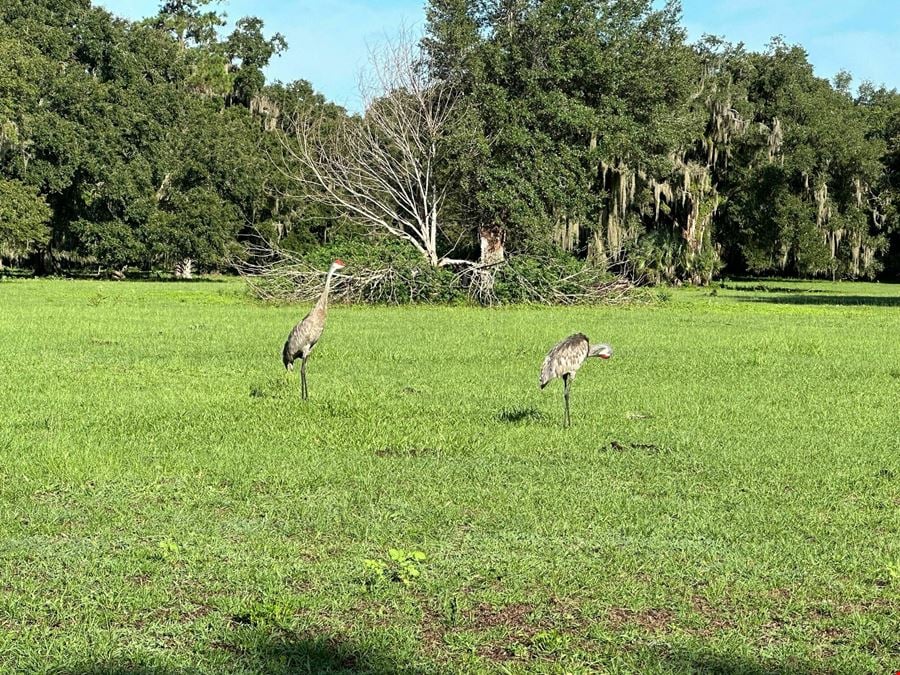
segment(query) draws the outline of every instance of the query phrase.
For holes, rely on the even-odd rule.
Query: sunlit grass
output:
[[[0,282],[0,666],[11,671],[117,672],[244,672],[598,670],[617,672],[886,672],[897,667],[900,631],[900,289],[888,285],[770,282],[725,283],[721,288],[674,290],[666,303],[628,308],[333,308],[323,340],[309,362],[310,401],[299,401],[299,382],[280,365],[281,342],[306,308],[263,306],[247,300],[240,283],[103,283],[36,280]],[[585,364],[573,386],[571,429],[563,429],[560,384],[538,391],[536,374],[548,347],[575,330],[614,345],[612,360]],[[413,576],[396,571],[390,548],[426,553]]]

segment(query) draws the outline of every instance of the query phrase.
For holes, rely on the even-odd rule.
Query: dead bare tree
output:
[[[294,119],[292,136],[283,139],[279,168],[299,189],[302,198],[315,200],[374,230],[403,240],[415,247],[432,266],[465,265],[468,261],[449,258],[438,253],[441,214],[449,186],[438,177],[442,147],[458,97],[450,85],[434,78],[430,73],[415,42],[407,38],[389,43],[371,54],[370,74],[361,79],[360,89],[365,103],[365,115],[346,118],[336,124],[312,113],[301,114]]]

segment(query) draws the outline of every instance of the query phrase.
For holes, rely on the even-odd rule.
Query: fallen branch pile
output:
[[[398,304],[413,303],[471,302],[483,305],[530,303],[549,305],[597,304],[616,305],[653,300],[653,292],[624,277],[613,276],[589,265],[563,264],[552,258],[542,259],[522,256],[491,265],[468,264],[457,271],[396,258],[380,261],[348,259],[349,264],[344,274],[335,274],[332,283],[331,302],[343,303]],[[258,242],[247,246],[247,256],[235,265],[256,298],[267,301],[292,302],[313,302],[321,292],[326,273],[325,267],[268,242]]]

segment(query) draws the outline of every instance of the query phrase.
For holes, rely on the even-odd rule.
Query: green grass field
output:
[[[0,284],[0,665],[5,672],[117,673],[346,672],[549,672],[888,673],[900,668],[900,288],[890,285],[766,282],[672,291],[668,302],[622,308],[332,308],[325,335],[309,363],[311,401],[300,402],[298,377],[284,372],[279,356],[283,340],[307,307],[266,306],[250,301],[239,281],[167,283],[6,280]],[[612,360],[588,362],[573,385],[573,427],[563,430],[560,382],[539,392],[536,378],[544,354],[557,340],[577,330],[615,346]],[[391,548],[425,552],[425,561],[395,562]]]

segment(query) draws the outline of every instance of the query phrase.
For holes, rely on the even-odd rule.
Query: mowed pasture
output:
[[[310,401],[300,402],[298,373],[286,374],[279,359],[283,340],[308,307],[264,305],[249,299],[238,280],[168,283],[6,280],[0,291],[0,671],[78,673],[387,672],[554,672],[885,673],[900,668],[900,288],[892,285],[770,282],[672,291],[668,301],[617,308],[332,307],[324,337],[309,362]],[[572,386],[572,428],[563,429],[561,382],[538,391],[538,369],[549,347],[576,330],[615,347],[612,360],[587,362]],[[410,552],[406,563],[391,559],[390,548]]]

